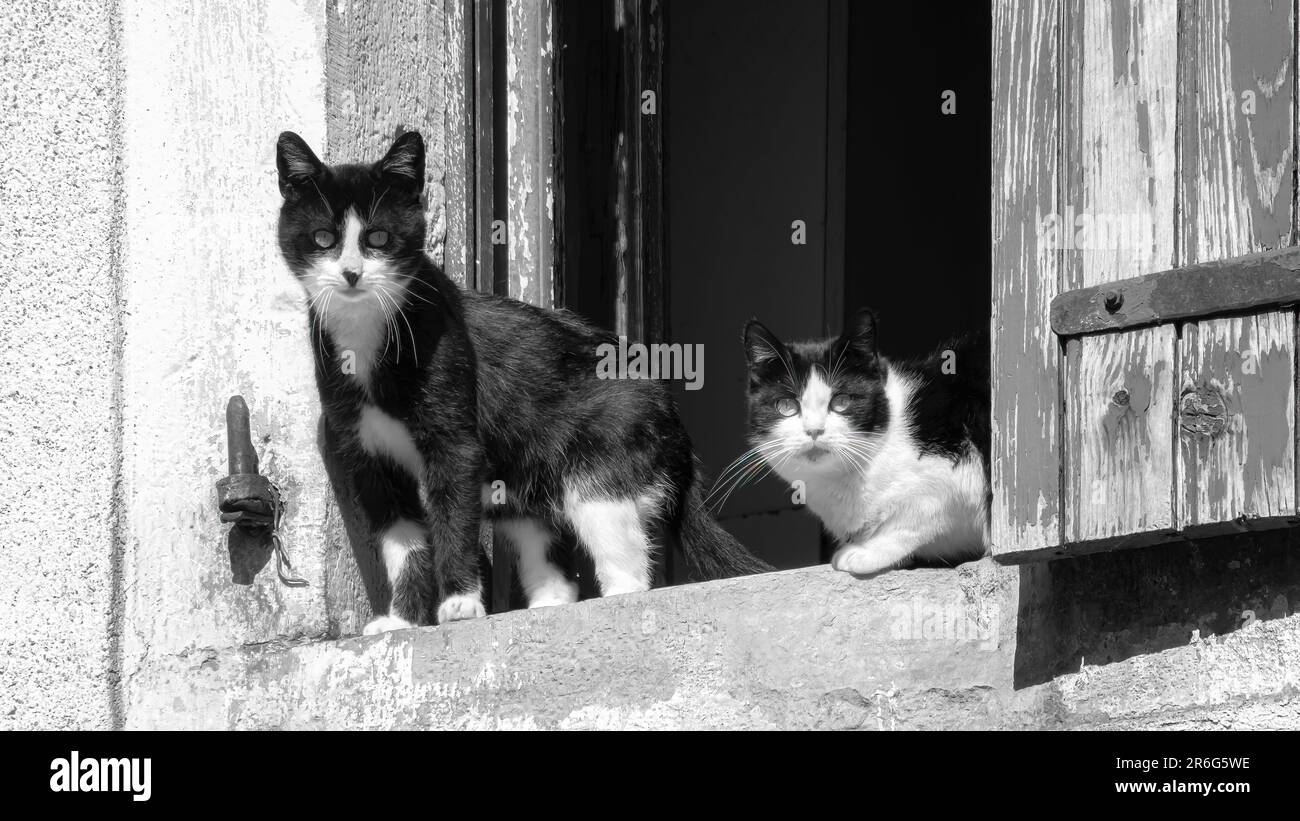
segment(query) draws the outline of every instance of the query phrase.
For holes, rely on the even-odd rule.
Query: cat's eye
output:
[[[324,249],[330,248],[335,244],[336,238],[335,234],[331,231],[322,229],[314,232],[312,236],[314,242],[319,248]]]
[[[848,408],[851,403],[850,396],[843,394],[837,394],[831,398],[830,407],[831,410],[838,413],[842,413]]]
[[[369,232],[366,238],[367,243],[370,247],[377,248],[381,248],[387,245],[389,241],[389,233],[381,229],[377,229]]]
[[[791,417],[798,413],[799,409],[799,405],[797,401],[788,397],[780,399],[776,402],[775,407],[778,413],[785,417]]]

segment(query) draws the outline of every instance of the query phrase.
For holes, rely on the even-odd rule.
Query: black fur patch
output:
[[[848,396],[851,402],[845,415],[856,432],[867,434],[883,431],[891,421],[885,390],[885,368],[910,377],[916,386],[906,412],[922,453],[959,460],[973,448],[982,456],[987,471],[990,437],[989,350],[987,334],[980,338],[957,338],[943,344],[927,357],[910,360],[886,360],[876,349],[876,317],[864,308],[840,337],[786,344],[755,319],[746,324],[744,339],[749,365],[749,423],[752,440],[766,439],[770,429],[782,419],[775,406],[784,397],[800,399],[812,368],[817,368],[835,393]],[[953,373],[944,373],[946,362]]]
[[[647,380],[597,378],[598,346],[618,340],[565,311],[545,310],[510,299],[462,291],[424,254],[425,217],[420,198],[424,166],[423,145],[417,133],[400,136],[386,157],[373,165],[324,166],[296,134],[280,137],[278,164],[284,200],[279,219],[279,244],[288,267],[302,278],[321,250],[312,235],[323,228],[341,235],[345,211],[354,207],[370,230],[387,230],[390,241],[378,252],[409,282],[396,327],[407,347],[387,347],[369,377],[368,391],[342,372],[340,356],[314,305],[308,311],[323,411],[340,438],[369,523],[378,533],[399,518],[422,518],[429,527],[434,560],[399,579],[392,597],[399,616],[420,624],[430,621],[435,581],[439,599],[479,587],[478,527],[483,486],[503,481],[507,499],[485,511],[490,517],[536,517],[561,534],[574,535],[562,508],[566,488],[578,485],[606,497],[663,496],[660,517],[699,577],[710,578],[768,570],[704,513],[691,445],[664,384]],[[407,426],[425,463],[425,494],[389,460],[365,454],[355,436],[359,415],[369,402]]]

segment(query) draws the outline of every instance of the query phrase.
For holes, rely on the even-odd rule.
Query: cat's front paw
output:
[[[416,626],[416,625],[401,618],[393,616],[383,616],[370,621],[363,629],[363,636],[377,635],[386,632],[411,628]]]
[[[860,546],[847,546],[837,550],[832,557],[831,564],[834,569],[856,575],[868,575],[877,573],[890,568],[894,563],[891,557],[882,551]]]
[[[484,617],[486,612],[481,600],[481,595],[477,592],[471,593],[454,594],[448,597],[439,605],[437,613],[437,620],[440,625],[451,621],[464,620]]]

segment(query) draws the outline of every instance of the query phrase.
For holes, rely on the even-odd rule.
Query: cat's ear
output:
[[[375,166],[375,171],[382,177],[415,193],[419,193],[424,187],[425,157],[425,144],[419,131],[409,131],[399,136],[394,142],[385,156]]]
[[[866,364],[873,365],[877,362],[876,332],[876,316],[869,308],[860,308],[846,326],[841,336],[841,341]]]
[[[277,167],[279,179],[279,185],[282,195],[287,198],[296,190],[297,186],[317,177],[323,172],[325,166],[301,137],[294,132],[286,131],[279,135],[277,142]]]
[[[748,363],[751,369],[756,369],[783,358],[785,349],[784,344],[772,332],[756,319],[750,319],[745,325],[743,333],[743,339]]]

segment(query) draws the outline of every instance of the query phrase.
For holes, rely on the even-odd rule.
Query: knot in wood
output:
[[[1128,390],[1122,388],[1115,392],[1112,397],[1112,402],[1118,406],[1128,406],[1131,400]]]
[[[1180,425],[1185,431],[1204,436],[1216,436],[1226,429],[1228,418],[1226,403],[1220,391],[1216,388],[1202,385],[1184,390],[1180,403]]]

